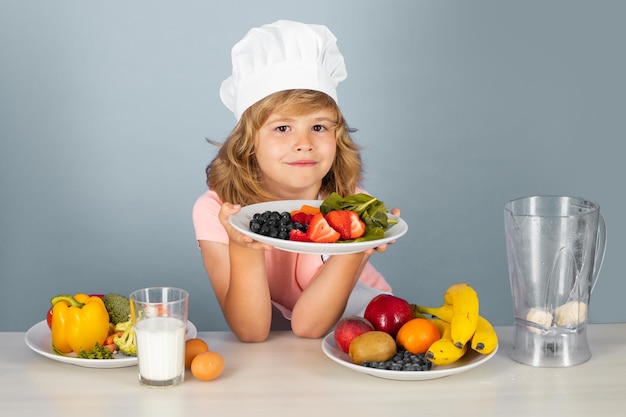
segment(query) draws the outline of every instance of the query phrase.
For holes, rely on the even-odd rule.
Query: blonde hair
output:
[[[347,125],[335,101],[327,95],[319,91],[295,89],[277,92],[259,101],[246,110],[233,130],[222,145],[209,141],[220,147],[217,155],[206,168],[207,184],[220,198],[223,202],[245,205],[261,202],[276,200],[276,196],[270,194],[264,186],[262,174],[255,156],[255,138],[258,131],[273,112],[297,115],[328,109],[333,113],[335,120],[335,132],[337,147],[335,160],[331,168],[322,181],[319,197],[324,198],[334,191],[344,197],[354,193],[362,178],[362,165],[359,147],[354,143],[350,136],[351,129]]]

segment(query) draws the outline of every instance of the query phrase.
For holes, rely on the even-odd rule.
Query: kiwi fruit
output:
[[[386,361],[390,359],[396,354],[397,348],[396,343],[393,337],[387,333],[382,331],[368,331],[354,338],[350,344],[349,349],[349,354],[353,362],[360,365],[364,362],[373,361]]]

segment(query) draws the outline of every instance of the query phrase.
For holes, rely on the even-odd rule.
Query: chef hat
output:
[[[238,120],[245,110],[258,101],[275,92],[292,89],[309,89],[324,92],[337,102],[336,88],[339,82],[345,79],[347,74],[343,57],[336,44],[336,38],[328,28],[322,25],[316,25],[284,20],[280,20],[251,30],[232,48],[232,75],[221,84],[220,95],[223,102],[235,115]]]

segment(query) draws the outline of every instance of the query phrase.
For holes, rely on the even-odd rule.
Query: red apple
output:
[[[371,322],[376,330],[383,331],[390,334],[394,338],[401,326],[409,320],[415,318],[413,310],[410,304],[406,300],[390,294],[380,294],[372,299],[365,309],[364,318]]]
[[[353,339],[362,334],[369,331],[373,331],[374,327],[371,322],[360,316],[349,316],[340,320],[335,327],[334,338],[336,344],[343,352],[348,353],[350,344]]]

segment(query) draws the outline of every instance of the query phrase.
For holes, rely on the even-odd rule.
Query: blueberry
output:
[[[276,212],[278,211],[272,211],[269,216],[269,220],[273,220],[277,222],[280,220],[280,213]]]
[[[429,371],[432,367],[432,363],[422,354],[415,355],[405,350],[401,350],[396,353],[394,357],[387,361],[381,362],[366,362],[362,363],[362,366],[378,369],[383,369],[397,371],[406,371],[410,372],[421,371]]]
[[[250,224],[250,230],[255,233],[259,233],[260,228],[261,230],[261,225],[260,223],[255,221],[251,221]]]
[[[282,212],[268,210],[262,213],[254,213],[249,224],[250,231],[266,236],[285,240],[289,240],[291,230],[295,228],[296,225],[292,222],[290,213],[286,211]],[[300,225],[299,229],[306,232],[306,228]]]

